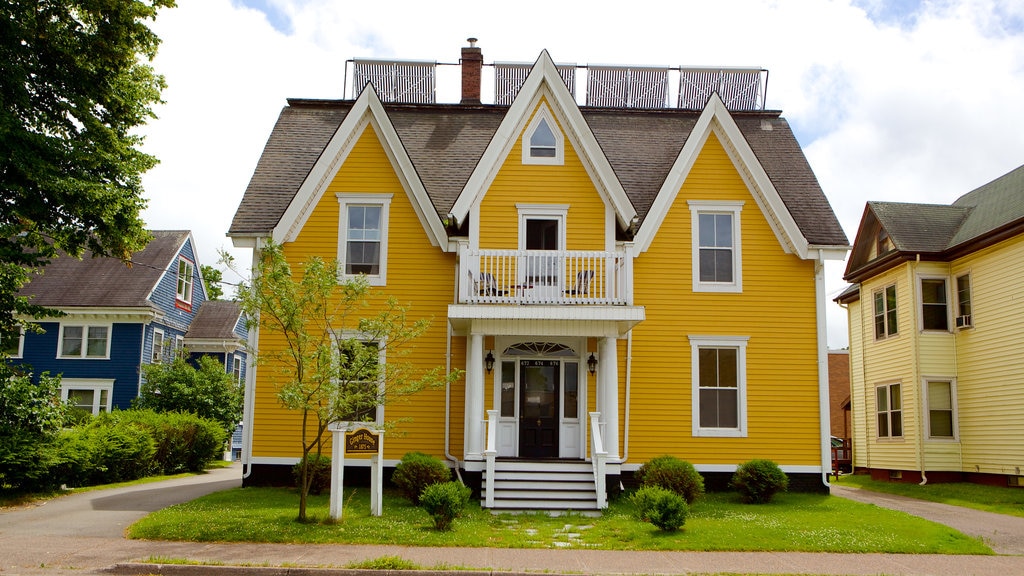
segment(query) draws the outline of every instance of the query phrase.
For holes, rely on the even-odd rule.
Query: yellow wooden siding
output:
[[[373,129],[367,127],[312,212],[296,239],[284,246],[286,256],[295,270],[311,255],[332,260],[337,258],[339,237],[339,206],[337,194],[392,194],[388,226],[387,285],[375,288],[367,314],[379,309],[388,296],[394,296],[400,304],[411,304],[409,319],[432,318],[429,330],[415,341],[407,357],[401,358],[421,370],[445,365],[447,329],[445,318],[454,288],[454,256],[432,246]],[[407,451],[418,450],[443,456],[445,397],[443,388],[421,392],[412,399],[389,405],[385,408],[385,419],[397,424],[385,439],[386,459],[397,459]],[[273,366],[260,366],[257,372],[253,434],[253,457],[298,457],[300,446],[298,430],[300,413],[282,409],[276,397],[277,388]],[[260,335],[261,350],[279,349],[284,343],[278,335],[263,329]],[[463,351],[453,350],[453,367],[462,366]],[[453,397],[464,393],[453,390]]]
[[[564,165],[546,165],[522,164],[522,137],[521,133],[501,166],[480,205],[480,224],[479,247],[483,249],[519,249],[519,228],[517,203],[537,205],[568,205],[565,234],[567,250],[605,250],[605,206],[599,194],[569,138],[565,140]]]
[[[861,329],[859,342],[864,354],[862,370],[859,377],[851,380],[851,391],[861,399],[866,439],[858,448],[868,467],[887,469],[919,469],[918,448],[918,403],[920,382],[915,360],[915,351],[918,332],[917,316],[915,308],[915,275],[911,265],[903,265],[862,283],[860,292],[862,304],[859,308]],[[877,409],[875,393],[876,386],[900,382],[901,389],[903,436],[898,438],[879,438],[877,431]],[[893,284],[896,285],[898,334],[877,340],[874,335],[873,293]]]
[[[862,298],[847,305],[848,317],[849,343],[856,344],[850,346],[851,418],[851,437],[853,445],[853,467],[858,468],[868,466],[868,450],[866,449],[871,422],[870,421],[872,413],[869,409],[864,391],[864,359],[863,346],[858,344],[862,341],[864,330],[871,328],[863,325],[861,315],[867,301]]]
[[[953,277],[966,272],[971,273],[973,328],[957,331],[957,365],[958,417],[963,456],[964,471],[1018,474],[1017,467],[1024,468],[1024,403],[1024,330],[1021,323],[1024,318],[1024,293],[1020,280],[1024,275],[1024,236],[1018,236],[953,262]]]
[[[640,462],[667,452],[700,464],[733,465],[750,458],[769,457],[784,465],[816,466],[821,464],[814,272],[814,263],[785,253],[720,142],[713,134],[704,146],[648,251],[640,255],[635,263],[635,302],[646,307],[646,320],[634,329],[631,420],[630,425],[630,462]],[[691,430],[691,350],[688,335],[747,336],[747,438],[693,438]],[[693,293],[690,214],[687,200],[745,201],[741,216],[743,293]]]

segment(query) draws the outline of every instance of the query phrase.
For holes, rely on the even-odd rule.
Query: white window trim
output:
[[[522,134],[521,140],[522,154],[522,163],[532,165],[564,165],[565,139],[563,132],[546,104],[541,104],[538,108],[530,122]],[[531,138],[542,120],[546,122],[555,139],[555,155],[551,157],[535,157],[531,155]]]
[[[700,336],[688,335],[691,348],[691,411],[692,433],[693,437],[748,437],[746,398],[746,348],[749,340],[749,336]],[[704,428],[700,426],[699,385],[699,352],[701,348],[737,348],[737,428]]]
[[[745,202],[739,201],[713,201],[689,200],[688,203],[691,214],[692,272],[692,291],[699,292],[742,293],[742,271],[741,222],[740,215]],[[716,282],[701,282],[700,275],[699,214],[720,213],[730,214],[733,219],[733,281],[728,283]]]
[[[559,224],[559,250],[566,251],[566,224],[569,205],[557,204],[536,204],[516,203],[518,215],[518,247],[520,251],[526,249],[526,222],[530,219],[545,220],[557,220]]]
[[[874,417],[875,439],[882,441],[901,441],[904,439],[906,426],[906,414],[905,403],[903,397],[903,385],[902,381],[892,381],[877,384],[873,387],[875,392],[874,399]],[[889,434],[885,436],[880,435],[878,428],[878,423],[877,418],[879,411],[877,396],[877,390],[882,387],[886,388],[888,407],[886,411],[889,419]],[[899,409],[901,416],[901,435],[896,435],[892,434],[892,423],[891,414],[893,411],[891,397],[891,387],[895,385],[900,385],[900,400],[901,408]]]
[[[880,341],[899,336],[899,319],[900,315],[899,310],[899,290],[896,283],[890,283],[872,291],[870,305],[871,332],[875,341]],[[885,328],[884,333],[880,336],[875,333],[875,316],[874,301],[877,294],[881,293],[883,297],[883,302],[887,307],[887,301],[885,293],[890,288],[894,288],[896,295],[895,309],[896,313],[896,326],[891,334],[888,315],[889,309],[886,307],[883,311],[883,317],[885,321]]]
[[[339,204],[339,222],[337,258],[339,266],[338,276],[342,280],[358,276],[345,273],[347,250],[347,210],[350,205],[372,205],[381,207],[381,235],[379,255],[380,262],[378,275],[365,275],[370,286],[385,286],[386,282],[388,245],[389,211],[393,194],[358,194],[336,193]]]
[[[242,382],[243,373],[242,364],[242,359],[236,354],[232,354],[232,359],[231,372],[234,377],[238,383]]]
[[[973,328],[973,296],[974,286],[972,272],[970,269],[953,276],[953,280],[951,284],[950,289],[955,299],[951,304],[951,308],[955,306],[953,313],[953,323],[950,327],[956,330],[960,330]],[[968,282],[968,303],[971,308],[971,314],[963,315],[959,290],[959,279],[966,277]],[[962,326],[956,326],[956,321],[962,316],[966,316],[970,317],[970,322]]]
[[[178,262],[177,273],[175,280],[175,285],[176,301],[191,305],[193,298],[197,273],[195,263],[184,256],[179,256]],[[191,268],[191,280],[187,283],[188,293],[184,295],[177,291],[181,278],[181,263],[185,263],[187,267]]]
[[[378,365],[379,369],[378,378],[378,392],[383,395],[385,391],[386,381],[386,344],[385,340],[379,340],[365,333],[356,331],[346,330],[339,334],[331,334],[332,346],[336,354],[338,350],[338,340],[357,340],[363,343],[376,343],[378,350]],[[374,424],[377,426],[384,426],[384,404],[377,404]]]
[[[174,340],[174,359],[176,359],[183,356],[185,346],[184,339],[183,335],[175,335]]]
[[[69,390],[93,390],[94,396],[92,415],[98,415],[100,406],[99,401],[101,391],[107,391],[106,403],[102,406],[108,414],[112,409],[112,400],[114,379],[91,379],[63,378],[61,382],[61,398],[62,402],[68,402]]]
[[[925,425],[926,434],[925,439],[931,442],[959,442],[958,415],[957,388],[956,378],[950,377],[938,377],[924,376],[922,379],[922,387],[921,392],[923,413],[922,418]],[[952,420],[952,436],[933,436],[931,429],[929,390],[928,391],[929,384],[935,382],[945,382],[949,384],[951,400]]]
[[[151,347],[150,363],[157,364],[162,363],[165,351],[166,341],[164,331],[160,329],[154,329]],[[158,334],[160,338],[160,355],[157,354],[157,338]]]
[[[949,277],[941,274],[922,274],[917,276],[917,297],[919,313],[918,316],[918,330],[922,332],[926,331],[932,333],[948,333],[952,331],[954,320],[952,313],[952,308],[954,304],[952,300],[951,287],[951,281]],[[923,283],[926,280],[943,280],[945,284],[946,316],[947,327],[945,330],[941,329],[926,329],[924,326],[924,305],[923,294],[924,296]]]
[[[112,337],[112,324],[108,323],[60,323],[57,344],[56,358],[61,359],[109,360]],[[107,327],[107,333],[105,352],[103,356],[87,356],[88,342],[88,329],[91,327]],[[66,327],[80,327],[83,329],[82,334],[82,343],[81,354],[76,356],[69,356],[63,355],[63,336]]]
[[[17,327],[18,333],[18,345],[16,351],[8,358],[12,359],[19,359],[23,358],[24,354],[25,331],[22,326]]]

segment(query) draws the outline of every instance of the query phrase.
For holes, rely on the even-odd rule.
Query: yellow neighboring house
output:
[[[871,472],[874,478],[910,482],[969,481],[1000,485],[1022,486],[1024,459],[1024,300],[1020,286],[1024,271],[1024,165],[946,205],[868,202],[844,277],[853,284],[835,300],[847,307],[849,319],[854,468]]]
[[[557,66],[545,51],[534,64],[492,64],[496,104],[481,104],[482,53],[473,43],[461,51],[462,100],[458,105],[433,102],[433,63],[354,61],[353,73],[359,93],[353,101],[289,100],[266,145],[229,232],[235,244],[258,251],[261,239],[275,239],[295,265],[312,255],[340,259],[344,274],[364,273],[379,292],[411,304],[414,316],[434,319],[410,358],[422,367],[445,366],[466,371],[458,383],[379,410],[378,419],[400,422],[385,444],[386,467],[414,449],[443,458],[495,509],[598,508],[647,460],[668,453],[693,462],[712,488],[724,486],[739,463],[754,458],[772,458],[791,476],[793,488],[827,492],[829,413],[823,263],[844,257],[850,246],[790,128],[779,112],[763,110],[763,70]],[[278,405],[272,369],[262,366],[248,374],[243,461],[247,485],[283,481],[300,452],[297,416]],[[586,77],[586,106],[573,92]],[[277,344],[255,336],[261,350]]]

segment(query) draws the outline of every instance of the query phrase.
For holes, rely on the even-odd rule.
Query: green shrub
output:
[[[153,439],[146,431],[128,423],[109,423],[105,425],[70,429],[61,432],[56,443],[56,462],[52,472],[57,482],[71,486],[86,486],[118,482],[140,478],[152,473],[155,468],[153,457],[155,451]]]
[[[436,457],[419,452],[410,452],[405,454],[397,465],[391,480],[414,505],[418,505],[423,491],[428,486],[439,483],[446,482],[451,479],[451,474],[447,465]]]
[[[321,454],[314,453],[310,453],[293,466],[292,472],[296,488],[301,489],[303,461],[307,466],[307,473],[310,480],[308,494],[315,495],[319,495],[330,488],[332,471],[331,466],[331,458]]]
[[[768,503],[775,494],[786,490],[788,486],[788,478],[774,461],[763,459],[754,459],[739,465],[731,480],[731,486],[739,492],[742,501],[746,503]]]
[[[450,528],[455,518],[460,516],[468,503],[471,495],[471,489],[456,481],[451,481],[428,485],[420,496],[420,504],[432,518],[436,529],[441,530],[446,530]]]
[[[631,501],[635,507],[637,516],[641,521],[650,522],[661,530],[666,531],[676,531],[684,525],[689,511],[689,507],[682,496],[670,490],[656,486],[647,486],[639,489],[631,495]]]
[[[51,436],[26,430],[13,430],[0,435],[0,490],[4,489],[14,491],[40,491],[58,487],[59,483],[51,472],[54,463],[54,450]]]
[[[683,497],[687,504],[693,504],[704,492],[704,485],[703,478],[691,463],[669,455],[664,455],[652,459],[640,467],[635,474],[640,486],[655,486],[667,489]]]
[[[95,418],[90,426],[104,426],[114,423],[130,424],[147,431],[154,440],[155,448],[154,460],[155,468],[153,473],[174,474],[182,472],[199,472],[205,469],[209,463],[222,457],[227,434],[220,423],[213,419],[203,418],[190,413],[170,412],[160,413],[153,410],[132,409],[123,411],[117,411]]]

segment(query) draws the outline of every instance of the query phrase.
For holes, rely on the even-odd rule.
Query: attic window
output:
[[[532,121],[523,134],[523,164],[533,164],[560,165],[564,164],[564,139],[548,108],[542,105],[537,111]]]

